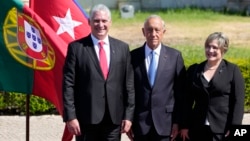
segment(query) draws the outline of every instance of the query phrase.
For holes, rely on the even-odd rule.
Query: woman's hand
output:
[[[180,133],[180,137],[181,137],[183,141],[186,141],[190,139],[188,133],[189,130],[187,129],[181,129]]]

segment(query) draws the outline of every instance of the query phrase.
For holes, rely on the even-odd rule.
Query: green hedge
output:
[[[246,112],[250,112],[250,59],[248,60],[239,60],[238,62],[238,66],[239,64],[242,73],[245,80],[246,95],[245,98],[245,110]]]
[[[26,113],[26,103],[27,95],[25,94],[16,93],[12,93],[0,92],[0,115],[25,115]],[[30,98],[30,102],[29,106],[30,110],[30,115],[50,114],[58,114],[58,113],[54,106],[49,102],[43,98],[38,97],[33,95],[31,95]]]

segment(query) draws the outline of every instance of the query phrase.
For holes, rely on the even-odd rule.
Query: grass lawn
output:
[[[130,43],[131,47],[134,48],[139,46],[144,43],[144,38],[141,31],[142,26],[144,21],[149,15],[154,14],[158,14],[163,18],[166,23],[167,31],[163,43],[174,47],[179,46],[184,46],[203,47],[204,41],[209,34],[213,32],[218,31],[223,32],[229,36],[231,47],[250,47],[250,18],[241,16],[233,15],[227,15],[215,12],[209,11],[196,10],[188,9],[180,10],[174,12],[173,10],[167,11],[143,12],[139,12],[135,13],[134,18],[126,19],[120,18],[120,13],[117,11],[112,11],[112,18],[113,24],[111,28],[110,34],[127,42]]]
[[[248,17],[237,15],[228,15],[221,13],[208,10],[191,9],[187,9],[159,11],[136,12],[133,18],[124,19],[120,17],[119,11],[112,11],[112,19],[113,23],[110,31],[110,35],[118,38],[130,44],[131,50],[140,46],[145,42],[145,38],[143,37],[141,29],[143,26],[144,21],[149,15],[154,14],[160,15],[166,23],[167,31],[164,37],[163,43],[172,47],[179,49],[182,53],[185,60],[185,64],[188,65],[195,62],[199,62],[205,59],[204,54],[204,42],[209,34],[217,31],[223,32],[228,36],[230,41],[230,45],[229,50],[225,56],[225,58],[235,63],[239,60],[250,60],[250,17]]]

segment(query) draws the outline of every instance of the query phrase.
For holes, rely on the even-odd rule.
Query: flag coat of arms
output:
[[[0,91],[14,92],[26,94],[33,94],[46,99],[55,105],[60,114],[62,114],[62,71],[67,49],[67,43],[58,36],[50,26],[45,22],[33,11],[19,0],[2,0],[1,3],[2,8],[0,16]]]

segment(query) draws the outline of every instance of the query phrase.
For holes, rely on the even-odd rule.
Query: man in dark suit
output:
[[[143,46],[136,49],[131,52],[132,62],[134,70],[135,84],[135,111],[134,120],[131,132],[128,133],[128,136],[136,141],[168,141],[173,140],[177,136],[178,132],[178,126],[181,104],[180,102],[182,97],[183,84],[185,75],[185,68],[183,59],[181,53],[175,49],[168,47],[161,43],[163,36],[165,32],[165,24],[163,20],[158,15],[152,15],[147,18],[142,29],[143,34],[146,38],[146,42]]]
[[[114,38],[108,36],[108,31],[111,24],[111,14],[109,9],[104,5],[100,4],[95,6],[94,6],[90,13],[89,24],[91,27],[91,34],[86,37],[75,41],[69,44],[63,72],[63,91],[64,113],[63,118],[67,125],[69,131],[76,136],[76,141],[119,141],[121,137],[121,133],[125,133],[129,131],[133,117],[134,109],[134,76],[128,44]]]

